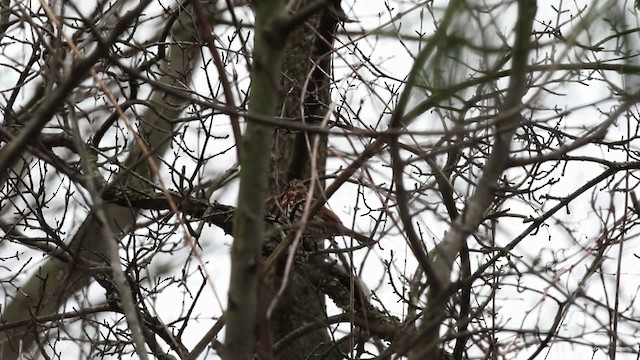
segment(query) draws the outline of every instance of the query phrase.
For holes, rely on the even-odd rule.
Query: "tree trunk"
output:
[[[285,51],[280,98],[280,116],[295,119],[295,121],[317,126],[329,110],[330,90],[331,59],[333,38],[341,11],[339,1],[335,1],[290,34]],[[295,268],[289,276],[288,288],[271,317],[273,335],[275,343],[302,326],[326,318],[325,295],[311,284],[306,275],[299,268]],[[288,181],[295,178],[306,179],[311,178],[308,144],[313,144],[313,135],[302,131],[296,132],[276,130],[271,165],[270,194],[273,200],[286,189]],[[297,338],[275,354],[278,360],[310,358],[338,359],[342,357],[336,349],[331,347],[332,342],[328,327],[320,327]],[[318,175],[323,176],[326,162],[327,144],[326,137],[322,135],[317,155]],[[281,258],[274,275],[274,286],[276,290],[281,285],[285,259]],[[298,9],[314,2],[313,0],[298,1]],[[276,208],[272,202],[270,208]]]

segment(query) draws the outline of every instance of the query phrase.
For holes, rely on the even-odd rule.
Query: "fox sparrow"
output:
[[[302,233],[304,239],[310,242],[320,242],[335,235],[346,235],[352,237],[361,243],[369,245],[374,242],[365,236],[355,232],[345,227],[335,213],[323,205],[313,217],[307,220]],[[280,204],[287,221],[294,227],[301,226],[300,222],[302,217],[306,201],[308,200],[308,190],[303,181],[298,179],[294,179],[290,181],[288,189],[282,198]],[[312,208],[316,200],[312,198],[310,206]]]

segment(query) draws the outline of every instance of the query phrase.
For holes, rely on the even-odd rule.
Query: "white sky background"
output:
[[[510,329],[538,327],[542,330],[553,321],[556,303],[549,298],[560,293],[549,284],[572,289],[589,263],[590,256],[581,261],[604,227],[597,213],[607,214],[614,203],[618,218],[624,209],[623,196],[615,193],[613,184],[601,183],[592,200],[590,191],[571,204],[569,213],[563,209],[553,218],[569,223],[575,239],[557,226],[542,227],[536,234],[527,238],[513,251],[522,258],[512,258],[521,272],[534,263],[547,263],[559,269],[568,270],[557,280],[550,277],[525,276],[526,285],[540,290],[539,294],[518,292],[516,288],[505,285],[497,293],[498,318]],[[527,97],[537,96],[537,103],[566,110],[587,106],[570,112],[566,122],[578,134],[606,117],[596,110],[609,111],[618,104],[617,100],[601,103],[600,100],[609,96],[609,90],[603,82],[591,81],[588,86],[555,84],[548,87],[565,96],[553,96],[541,91]],[[377,249],[366,258],[364,282],[382,298],[385,305],[400,317],[404,312],[403,305],[397,301],[380,266],[380,259],[389,259],[393,249],[396,283],[401,275],[411,276],[416,265],[401,236],[388,236],[382,243],[383,250]],[[381,38],[378,42],[372,37],[357,41],[358,49],[381,69],[397,79],[403,79],[412,67],[412,55],[418,53],[417,44],[392,38]],[[212,227],[201,237],[209,274],[214,274],[215,286],[225,307],[231,237]],[[349,101],[355,109],[363,99],[361,119],[370,124],[380,121],[379,129],[385,129],[390,115],[381,116],[385,105],[359,82],[356,90],[348,87],[348,80],[341,81],[341,76],[353,72],[336,60],[336,87],[333,98],[339,103],[338,93],[345,88]],[[343,7],[350,18],[358,19],[359,23],[348,25],[348,30],[369,29],[386,23],[390,17],[413,7],[411,3],[395,4],[390,14],[383,2],[358,0],[352,5],[345,1]],[[560,197],[568,194],[604,169],[573,162],[564,169],[555,169],[553,174],[559,182],[543,190],[550,195]],[[211,318],[220,314],[220,307],[207,287],[203,296],[210,300],[200,301],[192,315],[202,320],[192,322],[183,338],[185,345],[191,349],[213,322]],[[639,259],[634,256],[638,251],[634,239],[624,244],[621,309],[626,308],[635,295],[640,284],[637,268]],[[346,186],[332,197],[329,204],[347,226],[356,218],[356,228],[367,229],[370,223],[363,210],[353,215],[355,186]],[[561,334],[568,335],[590,329],[594,332],[587,340],[596,339],[605,346],[607,338],[603,328],[590,317],[580,313],[580,307],[573,307],[563,322]],[[176,306],[177,301],[191,301],[181,288],[170,286],[157,298],[149,301],[166,324],[176,320],[183,306]],[[603,281],[610,300],[613,294],[617,253],[614,245],[603,267],[603,277],[593,276],[584,290],[592,297],[603,299]],[[197,263],[184,248],[170,256],[159,257],[148,268],[150,277],[168,268],[179,270],[186,261],[191,261],[191,271],[196,272]],[[608,357],[598,350],[593,354],[590,346],[572,347],[556,344],[544,352],[546,360],[566,357],[603,359]],[[491,20],[496,24],[483,29],[470,21],[463,29],[472,29],[490,38],[497,28],[510,40],[514,10],[504,9]],[[425,13],[421,24],[419,10],[393,25],[404,34],[414,35],[418,30],[428,36],[433,32],[431,14]],[[427,240],[440,240],[448,225],[428,211],[422,211],[418,217]],[[500,222],[496,237],[497,245],[504,245],[520,234],[526,225],[519,218],[511,222]],[[602,20],[606,15],[600,12],[590,25],[590,40],[583,34],[577,39],[585,43],[594,43],[610,35],[610,26]],[[235,151],[229,151],[204,170],[203,178],[216,177],[235,161]],[[370,162],[375,184],[389,184],[390,173],[385,159],[375,158]],[[601,60],[615,55],[568,52],[562,57],[564,49],[559,41],[556,50],[540,56],[553,57],[557,63],[567,63],[566,58],[598,56]],[[567,11],[559,22],[569,21],[563,28],[563,35],[568,38],[579,20],[568,21],[585,2],[564,2]],[[559,8],[561,1],[539,1],[537,20],[558,22],[553,6]],[[412,125],[411,130],[438,131],[442,127],[434,114],[426,113]],[[624,161],[620,154],[589,146],[572,153]],[[211,198],[226,204],[235,204],[237,184],[233,184]],[[510,208],[513,213],[536,216],[530,205],[511,201],[502,208]],[[609,73],[609,81],[620,86],[634,87],[638,79]],[[390,94],[383,89],[387,85],[400,86],[389,79],[379,80],[372,85],[385,102]],[[331,139],[331,144],[338,153],[353,154],[351,145],[338,137]],[[622,7],[630,27],[637,27],[637,15],[631,3],[623,3]],[[25,279],[45,260],[37,252],[20,278]],[[351,56],[353,45],[349,44],[340,53],[348,63],[361,62],[361,55]],[[626,121],[620,120],[607,136],[613,139],[625,134]],[[0,82],[3,90],[17,83],[11,72],[3,72]],[[220,123],[213,126],[213,133],[228,134],[228,119],[220,116]],[[0,253],[3,257],[25,249],[2,242]],[[91,301],[101,303],[104,292],[98,285],[89,291]],[[344,167],[350,160],[330,159],[329,170]],[[371,207],[378,206],[376,193],[365,190],[366,200]],[[204,97],[212,96],[205,82],[193,84]],[[53,206],[43,212],[61,221],[60,207]],[[68,234],[79,225],[81,218],[66,219]],[[187,277],[190,289],[196,289],[202,280],[200,276]],[[588,8],[616,9],[603,1],[595,1]],[[248,80],[242,66],[235,66],[242,83],[246,88]],[[468,195],[469,189],[462,182],[454,184],[459,193]],[[190,127],[196,148],[201,142],[197,128]],[[422,144],[432,143],[437,137],[422,136],[415,139]],[[209,150],[212,154],[226,149],[222,142],[216,142],[216,147]],[[358,73],[366,79],[374,80],[369,70],[359,69]],[[505,333],[500,340],[511,336],[516,347],[522,345],[522,339],[513,339],[512,333]],[[558,202],[548,199],[540,206],[547,210]],[[16,49],[15,61],[29,57]],[[552,113],[536,112],[536,119],[550,117]],[[8,276],[14,266],[0,271],[2,277]],[[219,26],[216,34],[226,42],[226,36]],[[21,264],[33,254],[26,253],[18,259]],[[607,313],[598,313],[603,324],[607,323]],[[412,178],[408,176],[404,179],[408,188],[413,186]],[[416,92],[412,105],[425,97]],[[458,75],[458,82],[468,76],[464,69]],[[184,159],[180,164],[192,169],[194,165]],[[569,259],[556,265],[552,264],[554,258]],[[364,250],[356,253],[356,259],[364,259]],[[147,12],[150,16],[161,9],[157,6]],[[217,74],[213,66],[209,65],[206,73]],[[514,169],[508,173],[516,179],[519,170]],[[425,202],[438,202],[439,198],[426,198]],[[636,356],[619,354],[618,360]],[[637,37],[631,47],[640,48]],[[541,23],[536,23],[535,30],[543,30]],[[472,267],[483,258],[472,259]],[[416,210],[424,209],[420,204],[414,204]],[[424,170],[428,170],[425,164],[416,164]],[[636,339],[628,337],[627,342],[636,343]],[[526,358],[526,352],[520,352],[519,358]],[[93,102],[87,102],[86,107],[96,106]],[[141,42],[147,34],[140,32]],[[341,37],[338,43],[347,41],[346,37]],[[542,38],[551,44],[554,39]],[[621,325],[621,334],[628,330]],[[6,53],[0,62],[8,60]],[[512,278],[506,282],[516,285]],[[70,331],[81,331],[71,326]],[[597,108],[589,105],[598,102]],[[472,61],[474,54],[467,54]],[[438,1],[441,6],[448,2]]]

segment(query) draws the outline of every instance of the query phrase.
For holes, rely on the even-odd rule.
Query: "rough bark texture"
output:
[[[323,10],[292,32],[288,40],[283,61],[283,69],[280,98],[280,115],[310,124],[317,124],[322,120],[329,108],[330,98],[331,46],[341,11],[339,1],[333,1]],[[325,295],[318,289],[311,285],[306,274],[297,267],[290,275],[289,284],[284,297],[280,301],[271,318],[273,335],[275,343],[294,331],[308,324],[326,317],[325,308]],[[293,132],[279,129],[274,132],[275,141],[272,153],[270,187],[270,195],[274,198],[284,190],[288,181],[294,178],[306,179],[310,177],[308,143],[313,143],[313,137],[303,132]],[[274,355],[279,359],[323,358],[328,359],[342,358],[337,350],[331,348],[331,338],[327,327],[311,330],[293,341]],[[318,151],[318,173],[323,176],[326,162],[326,138],[322,138]],[[276,288],[281,284],[284,267],[281,263],[276,270],[274,284]],[[296,10],[314,2],[310,0],[298,1]]]
[[[333,39],[341,12],[339,1],[332,1],[327,8],[293,31],[288,40],[284,58],[279,107],[281,116],[311,125],[317,125],[328,112],[330,100],[330,82],[332,49]],[[313,136],[276,128],[271,168],[273,176],[270,188],[271,194],[279,194],[292,178],[309,178],[309,158],[307,144],[312,142]],[[319,174],[323,174],[326,161],[326,137],[323,136],[318,153]],[[308,5],[314,1],[305,0],[298,2],[298,8]]]

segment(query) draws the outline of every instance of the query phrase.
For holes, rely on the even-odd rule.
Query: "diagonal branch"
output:
[[[470,198],[464,210],[457,218],[443,239],[430,254],[431,265],[442,289],[431,288],[428,295],[429,302],[424,321],[432,326],[423,326],[418,335],[423,346],[415,349],[410,353],[410,359],[429,359],[436,353],[439,335],[437,329],[440,322],[445,316],[453,262],[465,245],[466,239],[482,223],[486,209],[492,204],[497,181],[508,165],[512,138],[522,119],[520,112],[523,97],[527,90],[526,76],[531,44],[530,38],[537,7],[534,0],[518,0],[518,15],[515,27],[515,36],[512,54],[512,72],[504,104],[498,116],[501,120],[496,122],[495,139],[491,154],[486,163],[474,193]]]

